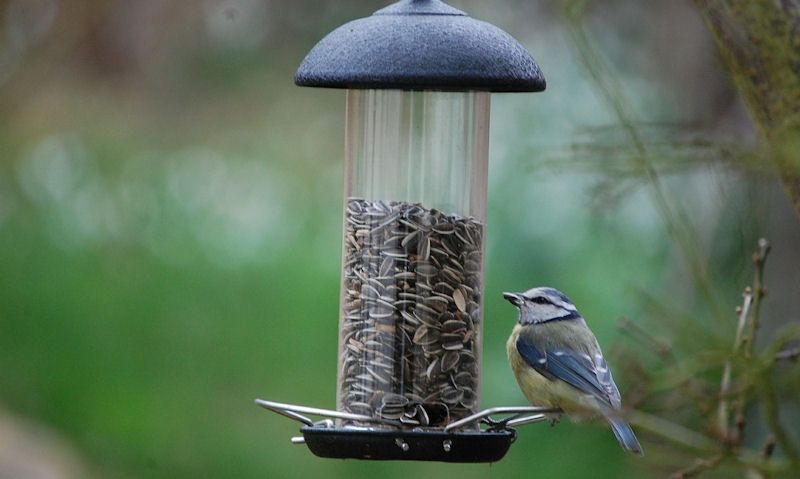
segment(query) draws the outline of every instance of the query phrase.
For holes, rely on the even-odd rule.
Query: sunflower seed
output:
[[[381,200],[373,201],[351,198],[345,207],[342,300],[339,398],[340,406],[345,411],[399,421],[404,428],[427,427],[438,428],[476,412],[479,366],[476,360],[480,345],[483,233],[483,225],[474,219],[448,214],[416,204]],[[375,424],[343,421],[344,425],[371,426]]]
[[[466,312],[466,302],[463,294],[460,289],[456,289],[453,293],[452,297],[458,310],[462,312]]]
[[[442,364],[441,368],[443,372],[450,371],[457,366],[459,357],[459,353],[455,351],[447,351],[442,358]]]
[[[423,326],[418,329],[414,335],[413,340],[414,344],[425,345],[431,345],[437,342],[439,339],[440,334],[438,330],[431,328],[426,327],[428,326]]]

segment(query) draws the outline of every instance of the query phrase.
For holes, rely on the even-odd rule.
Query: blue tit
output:
[[[642,455],[642,448],[630,426],[621,416],[621,397],[595,337],[573,303],[560,291],[547,287],[537,287],[522,293],[503,293],[503,297],[519,309],[519,318],[507,342],[507,353],[512,369],[525,396],[535,406],[559,408],[572,418],[601,413],[609,423],[618,441],[625,451]],[[558,419],[559,415],[550,418],[553,425]]]

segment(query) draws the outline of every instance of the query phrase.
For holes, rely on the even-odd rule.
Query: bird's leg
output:
[[[559,423],[561,418],[561,413],[554,413],[548,415],[548,421],[551,427],[552,427]]]

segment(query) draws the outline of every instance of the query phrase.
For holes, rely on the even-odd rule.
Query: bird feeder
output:
[[[436,0],[402,0],[367,17],[343,25],[321,40],[305,58],[295,76],[296,85],[346,89],[345,187],[337,394],[336,411],[257,400],[259,405],[304,423],[296,442],[305,443],[317,456],[342,458],[432,460],[454,462],[492,462],[503,457],[514,438],[514,426],[542,420],[543,408],[493,408],[481,411],[479,398],[482,345],[490,99],[491,92],[537,92],[545,89],[545,79],[531,55],[507,33]],[[315,423],[305,415],[318,415],[327,419]]]

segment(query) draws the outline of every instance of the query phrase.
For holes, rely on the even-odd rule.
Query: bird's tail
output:
[[[627,452],[639,455],[643,455],[643,451],[639,442],[629,424],[622,419],[619,418],[609,417],[608,421],[621,447]]]

